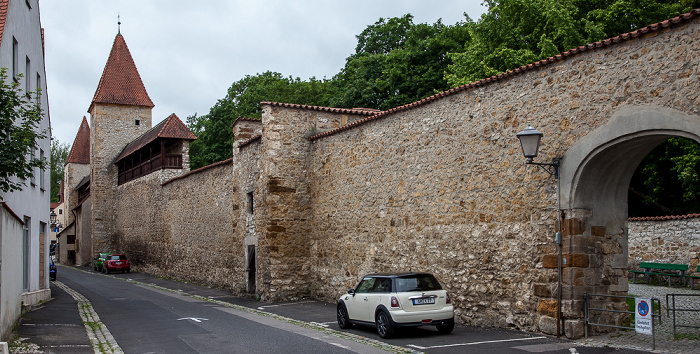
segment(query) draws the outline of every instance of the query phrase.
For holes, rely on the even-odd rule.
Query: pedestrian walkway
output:
[[[700,295],[700,290],[693,290],[686,288],[671,288],[664,286],[656,286],[644,284],[637,284],[629,283],[629,296],[644,298],[655,298],[660,300],[662,319],[660,324],[654,319],[655,333],[655,339],[650,335],[636,333],[634,330],[622,330],[616,333],[593,336],[580,339],[579,342],[592,346],[606,346],[651,351],[655,340],[656,353],[700,353],[700,329],[695,328],[676,328],[678,339],[673,338],[673,313],[667,313],[666,300],[666,294],[691,294]],[[692,312],[677,313],[676,324],[700,326],[700,297],[677,297],[676,302],[676,308],[697,310]]]

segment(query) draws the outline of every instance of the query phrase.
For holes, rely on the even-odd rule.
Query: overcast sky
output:
[[[60,142],[72,144],[83,116],[89,117],[88,110],[118,30],[117,15],[121,18],[121,30],[147,91],[155,106],[152,112],[153,126],[174,112],[184,122],[189,115],[206,115],[217,100],[223,98],[231,84],[249,75],[255,75],[269,70],[306,80],[311,77],[330,78],[340,71],[349,55],[353,54],[357,41],[355,36],[380,18],[400,17],[408,13],[414,15],[414,23],[433,23],[440,19],[446,24],[452,25],[464,19],[464,12],[476,21],[486,10],[481,0],[364,0],[343,1],[321,0],[203,0],[41,0],[40,5],[42,26],[45,30],[45,55],[49,105],[53,134]]]

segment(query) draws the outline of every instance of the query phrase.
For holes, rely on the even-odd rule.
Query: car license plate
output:
[[[116,265],[120,265],[123,263],[120,261],[115,262]]]
[[[413,299],[413,305],[431,304],[435,304],[435,298],[433,297],[430,297],[426,298],[419,298]]]

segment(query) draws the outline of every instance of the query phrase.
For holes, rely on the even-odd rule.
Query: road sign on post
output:
[[[640,298],[635,298],[636,302],[635,325],[635,329],[637,333],[648,334],[653,334],[653,319],[652,315],[653,311],[652,303],[650,299]]]

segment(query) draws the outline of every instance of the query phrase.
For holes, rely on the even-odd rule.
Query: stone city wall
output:
[[[692,215],[678,216],[638,218],[631,218],[629,224],[629,269],[633,270],[638,268],[640,262],[675,263],[689,265],[689,274],[694,274],[700,264],[700,214],[690,214]]]
[[[545,133],[538,160],[547,161],[564,154],[572,143],[606,123],[613,113],[624,106],[662,106],[697,115],[700,101],[693,82],[698,79],[697,62],[700,34],[695,25],[680,29],[649,34],[642,40],[633,40],[581,54],[515,75],[387,115],[381,119],[313,141],[309,162],[310,222],[312,281],[310,291],[314,296],[332,301],[349,288],[354,287],[362,275],[371,271],[422,270],[436,273],[451,293],[459,322],[476,325],[508,327],[552,333],[557,278],[555,257],[556,183],[554,178],[533,166],[526,166],[515,134],[530,123]],[[612,269],[613,257],[624,252],[624,231],[586,223],[587,217],[577,218],[573,212],[564,235],[565,254],[571,253],[564,275],[564,312],[573,326],[567,329],[567,336],[578,337],[582,328],[581,294],[576,292],[607,277],[604,283],[626,291],[625,269]],[[594,248],[600,248],[600,256],[589,257],[584,250],[569,247],[572,234]]]
[[[226,160],[169,180],[161,185],[162,174],[169,174],[173,171],[159,171],[119,186],[116,209],[118,233],[112,239],[117,251],[126,253],[132,263],[133,269],[160,276],[170,277],[185,281],[200,283],[240,292],[245,289],[242,248],[235,244],[231,234],[233,224],[231,180],[232,176],[231,161]]]

